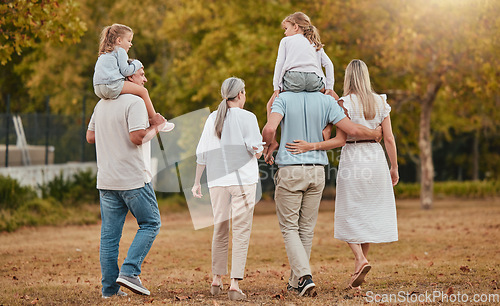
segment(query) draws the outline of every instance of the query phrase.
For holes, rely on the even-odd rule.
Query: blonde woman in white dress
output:
[[[380,125],[382,126],[385,147],[391,165],[389,169],[383,148],[380,144],[373,140],[358,140],[346,134],[338,128],[336,137],[329,140],[317,143],[310,143],[300,140],[287,144],[289,150],[296,154],[314,150],[327,150],[338,146],[338,142],[345,141],[346,145],[342,148],[337,177],[335,208],[334,237],[347,242],[355,257],[354,273],[349,282],[349,287],[354,288],[359,287],[364,281],[366,274],[370,271],[371,267],[367,258],[370,243],[386,243],[398,240],[396,209],[393,188],[399,180],[396,145],[389,114],[391,109],[386,100],[386,95],[378,95],[372,89],[367,66],[362,60],[352,60],[346,68],[344,87],[344,96],[339,99],[339,103],[353,122],[373,129]]]

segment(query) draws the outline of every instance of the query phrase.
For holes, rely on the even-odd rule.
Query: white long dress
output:
[[[392,242],[398,240],[397,220],[394,193],[387,161],[383,148],[379,143],[363,142],[359,143],[348,143],[342,148],[337,177],[334,228],[334,238],[351,243],[375,243]],[[386,95],[375,96],[377,103],[377,114],[373,120],[366,120],[363,115],[362,106],[355,95],[341,97],[352,121],[372,129],[376,128],[389,114],[391,109],[386,100]],[[355,141],[355,138],[348,136],[346,141]]]

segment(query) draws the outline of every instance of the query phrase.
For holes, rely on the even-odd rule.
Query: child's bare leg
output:
[[[330,123],[323,129],[322,133],[324,141],[325,140],[327,140],[331,138],[332,128],[333,130],[333,125],[334,124]]]
[[[136,95],[140,97],[144,100],[148,114],[148,116],[150,119],[154,117],[156,113],[149,95],[147,88],[129,81],[125,81],[124,84],[123,88],[121,92],[123,94],[131,94]]]

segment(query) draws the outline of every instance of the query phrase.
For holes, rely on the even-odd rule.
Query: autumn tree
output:
[[[0,5],[0,62],[3,66],[10,60],[13,53],[21,54],[24,49],[28,48],[32,48],[50,41],[56,41],[73,43],[78,42],[85,29],[85,24],[78,16],[77,12],[78,8],[75,1],[69,0],[64,1],[46,0],[10,0],[4,1]]]
[[[459,109],[459,105],[453,108],[453,104],[459,104],[461,99],[472,96],[463,89],[472,87],[466,85],[470,74],[477,76],[474,92],[489,91],[490,95],[482,95],[492,100],[499,91],[492,85],[496,84],[495,72],[499,69],[498,60],[492,58],[498,48],[498,39],[493,38],[499,30],[495,15],[498,11],[498,2],[466,0],[462,1],[435,1],[388,1],[392,6],[386,6],[391,12],[391,18],[387,19],[386,33],[376,41],[372,41],[380,51],[380,56],[377,60],[378,64],[391,72],[393,80],[397,80],[399,84],[395,97],[401,101],[414,104],[418,107],[419,118],[418,125],[418,143],[421,172],[421,208],[428,209],[432,207],[433,195],[434,167],[432,159],[432,137],[431,122],[434,116],[446,116],[446,113],[433,113],[435,101],[446,101],[450,106],[447,111]],[[489,101],[487,105],[494,105],[495,101]],[[488,39],[486,43],[479,40]]]

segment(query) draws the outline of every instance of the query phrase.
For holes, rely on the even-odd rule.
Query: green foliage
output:
[[[42,196],[44,199],[48,198],[52,198],[61,203],[69,205],[75,205],[85,203],[95,203],[99,201],[99,194],[96,188],[96,176],[90,169],[85,171],[79,171],[69,178],[65,178],[62,172],[51,181],[39,187],[42,192]]]
[[[35,198],[21,204],[16,210],[4,210],[0,209],[0,232],[4,231],[11,232],[21,227],[26,226],[59,225],[73,225],[93,224],[99,221],[100,215],[98,206],[94,205],[87,205],[76,207],[68,207],[63,205],[53,198],[43,199],[39,198]]]
[[[5,177],[0,175],[0,210],[11,209],[15,209],[19,208],[22,204],[35,198],[36,194],[32,188],[28,187],[24,187],[20,185],[18,181],[9,177]]]
[[[76,43],[86,29],[85,24],[78,16],[78,7],[75,1],[69,0],[64,1],[46,0],[11,0],[9,1],[3,1],[0,5],[0,24],[1,28],[0,35],[0,62],[3,66],[10,60],[13,53],[21,54],[22,51],[27,48],[34,48],[45,43],[53,41]]]
[[[445,182],[434,182],[434,193],[436,196],[441,198],[446,197],[469,198],[481,198],[496,197],[500,196],[500,181],[465,181],[463,182],[451,181]],[[394,190],[397,199],[420,198],[420,183],[399,183]]]
[[[163,194],[161,193],[157,195],[158,205],[161,212],[166,211],[171,212],[175,212],[186,211],[187,209],[187,203],[185,198],[183,194],[181,193],[175,193]]]

